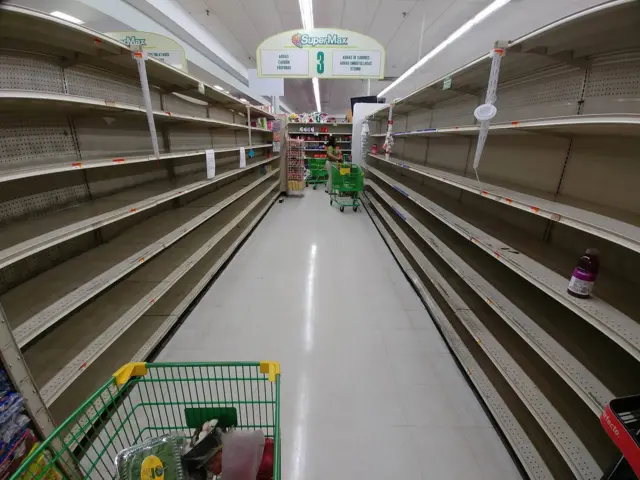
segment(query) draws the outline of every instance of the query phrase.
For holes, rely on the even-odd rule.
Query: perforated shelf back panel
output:
[[[578,114],[578,108],[584,77],[584,70],[574,68],[570,69],[563,67],[541,75],[537,75],[528,80],[500,86],[497,92],[497,100],[495,104],[498,113],[492,122],[504,122],[537,118],[574,115]]]
[[[215,105],[209,105],[209,114],[210,118],[220,121],[236,123],[246,125],[246,117],[241,116],[236,112],[232,111],[228,108],[222,107]]]
[[[139,80],[136,80],[111,74],[105,71],[84,67],[70,67],[65,72],[69,94],[74,95],[120,102],[133,105],[142,106],[144,105],[141,86]],[[161,105],[160,94],[158,90],[152,88],[150,91],[152,106],[154,110],[161,110]]]
[[[179,97],[176,95],[169,94],[164,96],[164,110],[169,112],[183,114],[203,118],[207,118],[207,105],[201,105]]]
[[[64,93],[64,82],[62,68],[56,63],[55,59],[42,56],[28,56],[5,52],[0,50],[0,89],[19,90],[58,93]]]
[[[596,59],[590,71],[585,91],[585,100],[583,110],[583,114],[611,113],[640,113],[640,52],[607,56]]]
[[[79,117],[73,118],[81,154],[83,159],[88,159],[145,155],[153,154],[152,143],[146,118],[142,117],[136,118],[124,118],[120,116],[111,117],[107,116],[98,117]],[[164,151],[164,140],[158,128],[157,135],[160,153]]]
[[[18,118],[4,114],[0,118],[0,170],[9,170],[29,166],[36,166],[42,164],[59,162],[64,163],[74,162],[78,159],[69,122],[65,117],[41,118],[30,117]]]
[[[212,138],[210,129],[206,127],[198,127],[186,125],[184,126],[176,125],[170,127],[169,132],[171,150],[175,152],[210,149],[213,148]]]
[[[469,96],[467,97],[457,98],[449,101],[437,104],[434,108],[432,115],[431,127],[459,126],[460,125],[470,125],[474,124],[474,117],[473,113],[475,109],[479,104],[478,97]]]

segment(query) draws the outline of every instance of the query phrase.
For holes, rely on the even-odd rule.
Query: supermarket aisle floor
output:
[[[283,478],[288,480],[345,479],[460,479],[496,480],[521,478],[473,394],[462,377],[421,302],[401,272],[366,212],[341,212],[329,206],[325,192],[307,189],[304,199],[287,199],[273,208],[158,357],[159,361],[280,360],[282,372],[282,404]]]

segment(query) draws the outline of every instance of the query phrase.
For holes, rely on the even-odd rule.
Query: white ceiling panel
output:
[[[422,3],[415,0],[384,0],[379,7],[368,34],[376,39],[386,46],[391,39],[398,33],[407,31],[407,29],[402,28],[405,21],[417,4]]]
[[[298,0],[275,0],[276,8],[279,14],[282,27],[282,31],[292,30],[303,27],[302,26]]]
[[[318,28],[328,28],[332,27],[337,28],[346,28],[342,26],[345,3],[348,3],[348,0],[321,0],[314,2],[314,26]],[[298,10],[298,17],[299,15],[299,8]]]

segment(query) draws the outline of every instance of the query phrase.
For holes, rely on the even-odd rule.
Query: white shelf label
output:
[[[215,177],[215,171],[216,167],[215,160],[215,151],[211,149],[205,150],[206,166],[207,174],[207,178],[210,179]]]
[[[309,76],[309,50],[288,49],[282,50],[262,50],[260,59],[261,73],[264,75],[269,75],[285,77],[288,76]]]
[[[380,66],[381,55],[381,51],[357,51],[337,51],[333,53],[333,76],[374,77],[378,77],[381,71],[381,64]]]
[[[245,168],[246,166],[246,152],[244,147],[241,147],[239,153],[240,157],[239,168]]]

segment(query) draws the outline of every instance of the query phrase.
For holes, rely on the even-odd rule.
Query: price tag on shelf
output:
[[[215,177],[216,164],[215,163],[215,152],[212,148],[205,151],[206,165],[207,174],[207,178],[210,179]]]
[[[245,168],[246,166],[246,152],[244,147],[241,147],[239,153],[240,157],[239,168]]]

